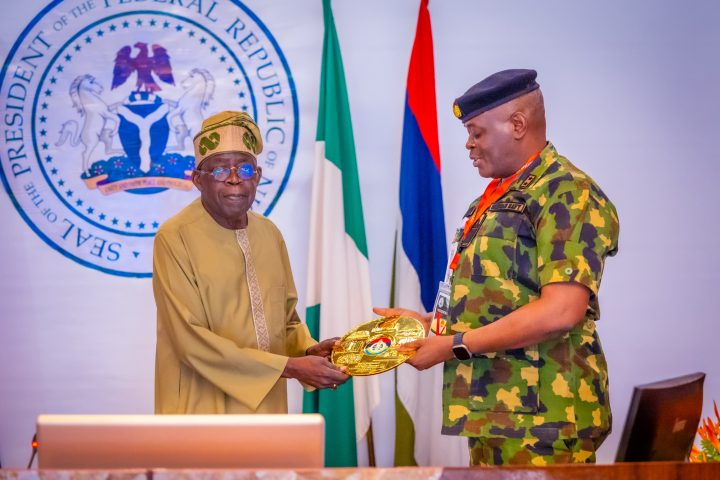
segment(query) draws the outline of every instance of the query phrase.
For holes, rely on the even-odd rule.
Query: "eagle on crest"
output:
[[[153,93],[162,89],[153,77],[153,73],[163,82],[174,85],[174,80],[169,56],[165,48],[157,44],[152,45],[152,56],[148,55],[148,45],[142,42],[138,42],[133,45],[140,51],[135,57],[131,57],[132,47],[128,45],[121,48],[116,55],[111,89],[115,89],[126,82],[133,72],[137,72],[136,92],[144,91]]]

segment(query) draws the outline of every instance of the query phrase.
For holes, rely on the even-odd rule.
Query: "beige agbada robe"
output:
[[[307,348],[316,343],[296,313],[297,294],[285,244],[280,231],[267,219],[249,211],[247,226],[251,252],[260,287],[270,342],[270,351],[258,351],[246,276],[245,259],[236,238],[235,231],[223,228],[212,219],[198,199],[162,225],[157,234],[154,247],[153,287],[157,308],[157,335],[155,389],[155,412],[161,414],[239,413],[287,413],[286,380],[280,377],[287,362],[287,356],[302,356]]]

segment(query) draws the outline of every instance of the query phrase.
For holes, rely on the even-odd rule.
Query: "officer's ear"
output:
[[[523,138],[526,134],[528,130],[528,118],[525,112],[521,111],[515,111],[510,117],[510,121],[512,125],[512,131],[514,139],[519,140]]]

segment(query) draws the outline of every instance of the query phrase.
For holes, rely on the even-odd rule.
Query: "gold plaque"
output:
[[[347,373],[352,376],[362,376],[378,374],[393,369],[407,360],[413,355],[398,352],[396,346],[426,337],[422,323],[413,318],[404,316],[391,316],[375,319],[360,325],[349,332],[340,340],[341,345],[332,352],[331,360],[335,365],[347,367]]]

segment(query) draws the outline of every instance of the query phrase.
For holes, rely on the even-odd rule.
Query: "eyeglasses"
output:
[[[243,180],[249,180],[254,177],[257,168],[252,165],[253,164],[246,163],[233,167],[217,167],[211,171],[205,171],[199,169],[195,170],[199,173],[213,175],[214,180],[222,182],[226,181],[230,177],[232,170],[236,171],[239,178]]]

